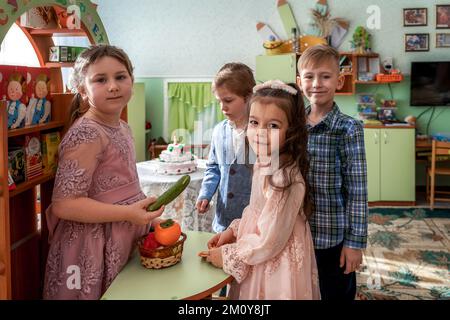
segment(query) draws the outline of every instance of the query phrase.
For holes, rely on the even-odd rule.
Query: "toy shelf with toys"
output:
[[[44,213],[51,203],[57,159],[56,155],[59,142],[63,137],[70,119],[70,105],[74,94],[65,92],[61,68],[74,66],[72,61],[60,62],[49,62],[50,48],[55,46],[52,36],[69,37],[78,36],[87,37],[90,43],[109,43],[105,30],[96,10],[96,5],[87,0],[77,1],[77,5],[83,12],[78,21],[68,21],[67,10],[71,3],[40,0],[32,0],[25,2],[5,2],[0,5],[0,9],[7,22],[0,26],[0,43],[4,39],[12,24],[17,24],[24,33],[35,51],[40,64],[39,68],[19,66],[0,66],[0,73],[2,73],[0,111],[0,175],[1,179],[0,188],[0,299],[41,299],[48,245],[48,232]],[[21,96],[13,96],[13,90],[8,91],[8,86],[15,87]],[[48,19],[44,19],[40,14],[45,14]]]

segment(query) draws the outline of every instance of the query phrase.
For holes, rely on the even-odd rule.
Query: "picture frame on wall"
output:
[[[412,33],[410,34],[405,34],[405,51],[408,52],[429,51],[429,34],[427,33]]]
[[[403,10],[403,24],[405,27],[414,26],[427,26],[428,23],[427,18],[427,8],[406,8],[404,9]]]
[[[450,33],[436,33],[436,48],[450,48]]]
[[[436,29],[445,29],[450,28],[450,4],[448,5],[436,5]]]

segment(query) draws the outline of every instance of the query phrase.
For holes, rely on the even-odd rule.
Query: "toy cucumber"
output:
[[[189,175],[184,175],[171,187],[165,192],[161,195],[160,195],[156,201],[147,207],[147,211],[155,211],[159,209],[162,205],[165,205],[171,202],[183,192],[190,182],[190,178],[191,179]]]

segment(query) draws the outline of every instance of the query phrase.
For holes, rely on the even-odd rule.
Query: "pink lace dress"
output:
[[[52,205],[46,211],[50,245],[47,261],[43,297],[47,299],[99,299],[128,260],[135,246],[135,241],[149,230],[149,226],[136,226],[126,221],[109,223],[83,223],[59,219],[52,213]],[[131,204],[146,197],[140,189],[136,167],[133,140],[129,126],[121,120],[119,127],[111,127],[83,116],[70,128],[61,143],[59,151],[59,162],[52,201],[81,197],[88,197],[102,202],[114,204]]]
[[[236,242],[222,246],[223,270],[235,278],[231,285],[230,298],[243,300],[256,299],[320,299],[320,294],[314,248],[310,228],[302,209],[302,205],[305,192],[303,179],[300,173],[296,174],[295,181],[286,192],[277,191],[264,181],[266,176],[262,173],[261,166],[257,163],[254,167],[251,196],[249,205],[245,209],[241,219],[234,220],[229,227],[236,237]],[[278,186],[282,180],[282,173],[279,169],[274,175],[274,181]]]

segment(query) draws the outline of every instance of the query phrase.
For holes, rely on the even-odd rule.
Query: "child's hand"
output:
[[[199,200],[196,204],[197,211],[202,214],[206,212],[209,208],[209,201],[206,199],[201,199],[203,200]]]
[[[146,225],[150,223],[154,219],[162,215],[164,211],[165,207],[164,205],[159,209],[155,211],[149,212],[146,210],[148,206],[156,201],[156,197],[151,197],[144,199],[133,204],[129,206],[130,208],[130,213],[127,217],[127,220],[132,223],[138,225]]]
[[[357,270],[362,262],[362,250],[349,248],[344,246],[342,249],[340,259],[340,265],[341,269],[345,264],[345,269],[344,274],[348,274]]]
[[[214,243],[215,247],[220,247],[223,245],[235,242],[235,240],[236,240],[232,230],[230,229],[226,229],[226,230],[218,234],[218,237],[216,242]],[[211,241],[215,238],[213,238],[209,241]]]
[[[220,248],[214,248],[209,250],[207,256],[205,252],[202,252],[207,261],[211,263],[213,265],[218,268],[222,268],[223,266],[222,253],[222,249]]]
[[[221,235],[221,233],[217,233],[219,234],[215,234],[208,242],[207,245],[208,249],[216,248]]]

